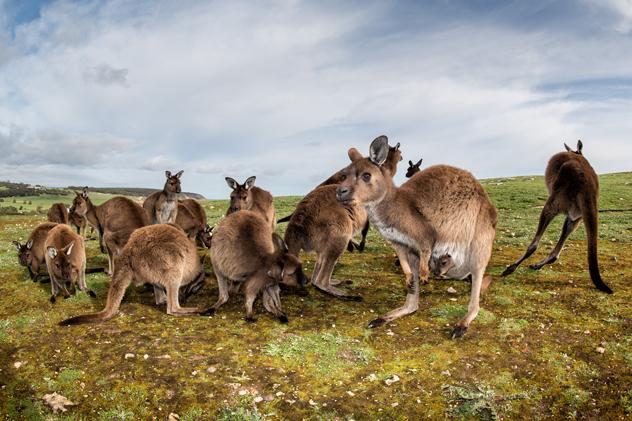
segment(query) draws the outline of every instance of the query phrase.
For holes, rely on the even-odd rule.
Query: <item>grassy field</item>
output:
[[[572,236],[558,262],[535,272],[525,265],[509,278],[498,278],[505,266],[520,256],[533,235],[546,193],[541,176],[482,181],[501,214],[489,272],[495,279],[481,303],[483,310],[462,339],[448,340],[451,326],[464,314],[469,296],[468,282],[434,280],[422,289],[419,312],[379,329],[365,329],[368,320],[403,303],[405,292],[403,277],[389,245],[371,230],[365,253],[345,253],[336,268],[335,277],[354,281],[348,288],[364,296],[364,302],[343,302],[310,289],[309,297],[283,296],[283,305],[291,323],[282,326],[257,305],[258,323],[245,323],[242,297],[234,297],[213,317],[171,317],[153,304],[153,293],[130,287],[118,316],[104,324],[61,328],[56,324],[65,317],[102,309],[110,278],[103,274],[87,275],[88,285],[97,292],[97,300],[82,294],[49,304],[50,285],[31,282],[25,269],[19,266],[11,240],[24,238],[45,216],[7,216],[0,218],[0,410],[6,419],[51,420],[165,420],[174,412],[180,420],[371,419],[630,419],[632,408],[632,211],[600,213],[600,259],[603,278],[616,292],[609,296],[597,291],[588,278],[583,227]],[[601,175],[601,209],[632,208],[632,173]],[[563,217],[559,217],[548,231],[530,264],[546,255],[560,234]],[[204,289],[189,302],[202,307],[214,302],[218,294],[214,277],[209,275]],[[54,415],[41,398],[55,391],[77,404]],[[227,208],[227,201],[206,201],[205,205],[211,225],[217,222]],[[95,241],[87,241],[89,267],[107,264]],[[299,197],[276,199],[278,216],[289,214]],[[59,200],[70,203],[71,197],[18,198],[32,201],[32,210]],[[309,275],[315,257],[303,255]],[[448,287],[456,288],[457,294],[448,294]]]

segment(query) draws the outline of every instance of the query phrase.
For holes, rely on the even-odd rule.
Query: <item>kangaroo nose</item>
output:
[[[349,188],[347,187],[340,186],[338,187],[337,188],[337,194],[340,195],[344,195],[348,193],[349,192]]]

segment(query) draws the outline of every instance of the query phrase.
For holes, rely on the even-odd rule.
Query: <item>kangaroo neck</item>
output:
[[[177,198],[177,194],[174,192],[169,192],[163,189],[163,193],[165,200],[171,202],[171,201],[175,201]]]
[[[381,198],[373,202],[369,202],[364,206],[371,221],[378,220],[383,220],[385,216],[389,214],[395,201],[397,198],[399,189],[394,185],[391,178],[391,180],[389,180],[385,191]]]
[[[86,200],[87,206],[87,211],[85,215],[86,218],[88,222],[92,225],[96,227],[100,227],[99,217],[98,213],[100,206],[94,206],[90,199],[89,198]]]

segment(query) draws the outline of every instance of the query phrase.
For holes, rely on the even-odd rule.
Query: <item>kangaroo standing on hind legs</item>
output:
[[[471,173],[457,168],[444,165],[433,166],[419,172],[398,188],[394,186],[391,174],[383,166],[388,154],[388,140],[386,136],[380,136],[371,143],[369,159],[357,154],[348,153],[352,163],[343,170],[346,179],[337,187],[336,195],[338,201],[344,204],[356,204],[365,208],[372,224],[383,237],[391,242],[397,253],[405,276],[408,291],[404,305],[370,322],[368,327],[373,328],[418,310],[420,279],[427,282],[430,258],[450,255],[452,264],[444,275],[451,278],[462,279],[472,276],[471,296],[466,316],[458,322],[451,334],[452,338],[462,336],[479,311],[479,300],[484,273],[490,258],[497,220],[497,212],[484,189]]]
[[[162,223],[175,223],[178,209],[178,203],[177,196],[181,191],[181,183],[180,179],[183,171],[183,169],[174,175],[169,171],[165,171],[166,181],[163,190],[153,193],[147,197],[143,203],[143,207],[147,213],[151,224]]]
[[[543,234],[549,224],[558,214],[563,213],[566,217],[561,235],[556,245],[546,258],[535,264],[530,265],[531,269],[537,270],[556,261],[566,240],[583,219],[586,230],[589,272],[592,280],[597,289],[607,293],[613,292],[603,281],[599,272],[597,251],[598,233],[598,203],[599,187],[598,178],[594,170],[583,156],[582,151],[583,145],[579,140],[575,151],[565,144],[566,152],[557,153],[550,159],[545,172],[545,182],[550,195],[542,210],[536,234],[522,257],[505,269],[502,276],[506,276],[514,272],[520,264],[535,252]]]
[[[251,175],[243,184],[239,184],[237,181],[230,177],[225,177],[226,182],[232,190],[230,197],[230,204],[226,214],[229,215],[240,210],[248,210],[256,212],[270,224],[272,230],[274,231],[276,227],[275,212],[273,197],[269,192],[254,185],[256,177]]]

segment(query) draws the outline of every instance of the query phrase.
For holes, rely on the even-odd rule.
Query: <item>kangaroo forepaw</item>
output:
[[[199,313],[198,314],[202,316],[213,316],[215,312],[215,309],[212,307],[209,308]]]
[[[451,339],[455,339],[460,337],[464,335],[466,332],[468,328],[467,326],[457,325],[453,330],[451,334]]]
[[[278,319],[281,323],[286,324],[289,322],[289,321],[286,315],[282,315],[278,316]]]
[[[386,323],[386,320],[382,318],[379,318],[375,319],[370,322],[369,323],[367,327],[372,329],[380,326]]]

